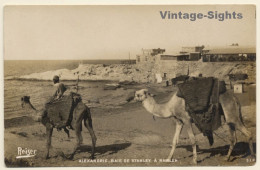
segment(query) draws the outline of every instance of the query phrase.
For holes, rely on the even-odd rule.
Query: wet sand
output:
[[[48,167],[65,166],[81,166],[85,167],[92,166],[100,166],[104,167],[109,166],[193,166],[192,161],[192,148],[184,127],[181,134],[179,142],[174,154],[172,162],[164,162],[170,152],[172,139],[175,129],[174,123],[169,119],[154,118],[142,107],[141,103],[130,102],[126,104],[121,108],[114,108],[95,108],[91,109],[94,129],[97,137],[97,145],[95,157],[93,161],[89,158],[91,154],[91,138],[86,128],[83,128],[83,144],[75,155],[73,160],[66,159],[66,155],[72,152],[76,140],[74,131],[70,130],[71,137],[69,140],[65,132],[54,129],[52,140],[52,147],[50,153],[51,158],[46,161],[44,157],[46,150],[46,137],[45,128],[41,123],[33,122],[31,118],[25,117],[9,120],[5,120],[5,133],[4,137],[5,147],[5,161],[8,166],[33,166],[40,167],[44,166]],[[202,135],[193,124],[199,149],[198,152],[198,166],[249,166],[255,163],[248,154],[248,145],[244,136],[237,130],[237,143],[234,149],[231,162],[224,161],[229,146],[227,125],[223,124],[215,133],[219,136],[214,135],[214,144],[210,148],[207,138]],[[255,100],[249,103],[247,99],[248,92],[238,97],[240,98],[242,106],[242,115],[246,127],[253,133],[254,149],[256,141],[256,125]],[[149,87],[150,91],[156,95],[155,99],[159,103],[164,103],[171,97],[176,89],[172,87],[162,87],[157,85]],[[31,158],[16,159],[18,146],[19,147],[37,150],[36,156]]]

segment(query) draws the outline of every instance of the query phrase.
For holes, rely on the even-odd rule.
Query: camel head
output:
[[[29,109],[29,110],[33,110],[33,112],[30,112],[32,113],[28,115],[31,116],[34,121],[39,122],[40,122],[42,118],[41,113],[42,115],[41,111],[36,110],[32,104],[31,104],[30,100],[30,96],[25,96],[21,97],[21,104],[22,108]]]
[[[36,110],[32,104],[31,104],[30,100],[30,96],[23,96],[21,99],[21,105],[23,108],[26,107],[30,109]]]
[[[137,91],[136,90],[134,100],[137,101],[143,101],[149,96],[147,95],[151,95],[148,93],[148,89],[142,89]]]
[[[21,106],[24,108],[25,105],[29,104],[30,106],[30,96],[23,96],[21,99]]]

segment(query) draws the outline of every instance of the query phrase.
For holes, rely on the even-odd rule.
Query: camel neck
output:
[[[162,113],[162,108],[160,107],[163,107],[159,104],[157,104],[157,103],[153,97],[149,96],[147,96],[147,97],[142,103],[144,107],[147,111],[155,116],[160,117],[168,117],[168,115],[164,115],[164,113]]]
[[[157,103],[156,102],[151,96],[147,96],[147,97],[142,103],[146,110],[151,113],[153,114],[154,108]]]
[[[30,103],[29,103],[26,105],[28,107],[26,108],[36,111],[38,110]]]

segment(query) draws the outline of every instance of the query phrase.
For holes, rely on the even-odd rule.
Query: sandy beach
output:
[[[90,159],[91,149],[91,141],[90,136],[86,128],[83,128],[83,144],[76,153],[73,160],[69,160],[65,157],[72,152],[76,140],[74,131],[70,130],[71,136],[69,140],[65,132],[54,129],[52,140],[52,146],[50,154],[51,158],[47,160],[44,158],[46,150],[46,138],[45,127],[41,124],[32,120],[28,117],[22,117],[10,120],[5,120],[5,161],[7,166],[32,166],[39,167],[43,166],[47,167],[74,166],[81,166],[85,167],[92,166],[180,166],[192,166],[192,148],[184,127],[181,134],[180,139],[171,162],[164,162],[170,151],[172,138],[175,130],[175,126],[170,119],[153,118],[142,106],[141,103],[132,102],[126,104],[121,108],[95,108],[91,109],[94,129],[97,137],[97,144],[95,157],[94,161]],[[229,146],[227,125],[223,124],[215,133],[213,146],[209,146],[207,138],[202,135],[194,124],[193,126],[198,146],[198,165],[201,166],[247,166],[254,165],[255,161],[248,154],[249,149],[244,135],[237,131],[237,143],[232,154],[231,162],[224,161]],[[255,86],[251,85],[247,92],[238,97],[242,105],[242,115],[245,125],[253,134],[254,148],[255,150],[256,132],[256,124],[255,101],[248,103],[248,98],[251,92],[255,90]],[[176,90],[176,87],[164,87],[155,84],[149,85],[148,89],[157,96],[154,97],[158,103],[166,103]],[[36,156],[29,158],[16,159],[18,147],[26,148],[36,150]],[[147,87],[147,85],[142,86]]]

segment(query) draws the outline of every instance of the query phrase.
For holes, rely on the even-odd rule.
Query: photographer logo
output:
[[[25,158],[33,157],[37,154],[36,153],[37,150],[26,148],[19,147],[17,148],[18,150],[18,156],[17,154],[16,159]]]

